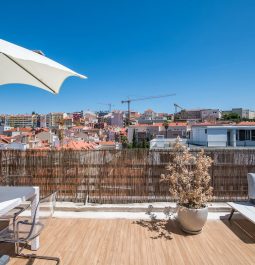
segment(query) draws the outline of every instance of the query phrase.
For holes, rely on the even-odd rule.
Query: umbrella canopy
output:
[[[85,76],[81,75],[62,65],[36,52],[29,50],[6,41],[0,39],[0,85],[7,84],[16,84],[14,83],[25,84],[35,86],[56,94],[59,93],[60,88],[65,79],[71,76],[76,76],[82,78],[88,78]]]

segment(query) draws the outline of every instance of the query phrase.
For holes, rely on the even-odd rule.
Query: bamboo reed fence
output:
[[[106,203],[148,202],[157,201],[173,201],[168,191],[168,186],[160,181],[160,175],[164,172],[170,156],[171,151],[139,149],[129,149],[125,150],[95,150],[73,151],[69,150],[61,151],[50,151],[30,150],[26,151],[8,150],[4,150],[0,151],[0,185],[32,185],[40,187],[41,196],[44,196],[53,191],[58,190],[58,201],[64,201]],[[247,199],[247,181],[246,177],[248,172],[255,172],[255,149],[207,149],[206,152],[214,161],[210,171],[212,178],[212,185],[214,189],[214,201],[243,200]],[[199,152],[195,148],[192,152]]]

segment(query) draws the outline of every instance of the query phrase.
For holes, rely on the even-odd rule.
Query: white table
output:
[[[228,202],[227,204],[232,207],[231,213],[229,217],[229,221],[232,217],[234,212],[236,211],[238,212],[249,220],[255,224],[255,205],[250,202],[246,202],[248,201],[244,202]]]
[[[0,216],[5,214],[12,209],[18,206],[22,203],[28,200],[31,200],[31,217],[37,219],[39,218],[39,208],[36,214],[36,208],[39,202],[39,187],[26,187],[28,186],[18,187],[0,186]],[[39,247],[39,235],[38,237],[31,241],[31,249],[36,251]]]

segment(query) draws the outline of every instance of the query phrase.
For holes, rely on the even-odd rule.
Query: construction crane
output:
[[[174,102],[175,112],[176,115],[178,107],[180,110],[184,110],[184,108],[183,108],[177,104],[175,103]]]
[[[99,103],[97,104],[103,105],[107,105],[108,107],[109,112],[111,112],[112,108],[114,105],[115,104],[109,103]]]
[[[127,103],[128,109],[128,115],[126,123],[126,125],[129,125],[130,123],[130,106],[131,102],[138,101],[148,100],[152,99],[161,98],[173,96],[177,95],[174,92],[173,94],[169,94],[156,96],[152,96],[139,98],[133,99],[122,100],[121,102],[122,104]]]
[[[185,109],[177,104],[175,102],[174,105],[175,109],[174,116],[174,122],[176,120],[178,109],[186,111],[185,110]]]

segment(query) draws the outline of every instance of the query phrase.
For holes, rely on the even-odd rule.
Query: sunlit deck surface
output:
[[[255,225],[246,220],[237,220],[233,219],[230,223],[228,220],[209,220],[201,234],[197,235],[188,236],[182,232],[175,221],[171,221],[168,223],[157,222],[153,225],[148,221],[141,222],[137,221],[117,219],[113,220],[87,219],[62,219],[54,218],[49,225],[41,235],[41,246],[37,254],[57,256],[61,258],[61,264],[68,265],[102,264],[111,265],[111,264],[122,265],[128,264],[133,265],[137,265],[192,264],[255,264]],[[10,264],[54,264],[54,262],[38,260],[27,262],[29,260],[13,258],[12,256]],[[13,246],[5,244],[0,244],[0,252],[13,256]],[[163,232],[157,231],[160,226]],[[169,238],[169,231],[172,238]]]

